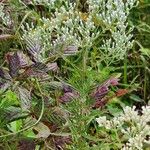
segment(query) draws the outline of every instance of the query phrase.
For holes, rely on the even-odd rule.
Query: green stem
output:
[[[133,68],[131,69],[136,68],[144,68],[144,65],[133,65],[135,66],[129,65],[131,66],[127,66],[126,65],[127,69]],[[124,69],[124,66],[119,66],[121,67],[117,67],[113,68],[113,70],[117,70]]]
[[[146,101],[147,91],[147,71],[145,67],[144,74],[144,101]]]
[[[83,53],[83,79],[85,79],[86,75],[87,66],[88,54],[88,49],[86,47],[85,50]]]
[[[125,56],[124,65],[124,84],[127,84],[127,55]]]

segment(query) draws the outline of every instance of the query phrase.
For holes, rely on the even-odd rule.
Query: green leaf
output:
[[[32,131],[26,132],[23,133],[28,136],[33,136],[35,138],[47,138],[50,134],[51,133],[49,128],[44,124],[41,122],[40,122],[31,128],[32,130]],[[36,121],[37,123],[37,119],[36,119],[32,117],[27,117],[24,123],[25,123],[25,126],[30,126],[34,124]],[[33,130],[36,131],[36,134],[34,134],[32,133]]]
[[[27,116],[29,114],[26,112],[22,112],[22,109],[18,107],[15,107],[11,106],[6,109],[5,110],[3,113],[3,117],[4,117],[6,121],[10,122],[19,118],[23,118]]]
[[[143,53],[142,54],[147,56],[150,57],[150,49],[146,48],[142,48],[139,50]]]
[[[0,101],[0,108],[6,108],[12,105],[18,105],[19,104],[18,99],[16,94],[10,90],[9,90],[5,92],[5,94]]]
[[[119,105],[115,103],[109,103],[107,106],[108,111],[114,116],[119,116],[117,115],[121,113],[119,112],[122,112],[121,106],[117,106]]]
[[[113,76],[115,78],[120,78],[122,74],[123,73],[114,73],[110,76]]]
[[[28,110],[31,106],[31,98],[30,91],[29,91],[26,89],[22,87],[18,87],[18,95],[21,101],[21,108],[24,110]]]
[[[21,120],[17,120],[12,122],[8,125],[8,127],[11,131],[16,132],[22,128],[22,121]]]
[[[38,138],[47,138],[50,134],[50,130],[47,126],[40,122],[39,124],[34,127],[34,131],[35,130],[39,133],[35,136]]]
[[[131,99],[137,102],[143,102],[143,98],[142,100],[138,95],[132,94],[130,94],[130,99]]]
[[[32,129],[28,129],[30,130],[24,131],[23,135],[28,138],[36,138],[36,136]]]

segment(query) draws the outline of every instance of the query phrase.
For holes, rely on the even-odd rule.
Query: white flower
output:
[[[95,120],[98,122],[99,126],[102,126],[108,129],[111,129],[116,128],[125,135],[126,138],[128,138],[126,145],[123,145],[123,146],[122,150],[133,150],[137,149],[138,150],[142,150],[143,148],[144,143],[150,143],[147,139],[146,141],[146,137],[150,136],[150,127],[149,123],[150,119],[150,106],[142,107],[142,114],[140,115],[137,110],[136,112],[136,108],[134,105],[132,108],[128,106],[126,106],[123,110],[125,111],[118,116],[113,118],[114,119],[108,120],[107,121],[106,116],[100,117]]]
[[[132,107],[132,108],[128,106],[127,105],[124,109],[124,121],[128,122],[129,121],[139,121],[139,116],[137,111],[135,111],[135,106]]]
[[[9,13],[6,14],[4,11],[4,7],[3,3],[0,2],[0,19],[2,19],[2,23],[7,26],[8,26],[12,23]]]
[[[105,127],[107,129],[111,129],[111,125],[110,120],[109,122],[106,118],[106,116],[101,117],[97,118],[96,117],[96,121],[97,121],[99,126],[101,127]]]
[[[24,28],[24,34],[22,38],[26,41],[24,37],[29,37],[35,41],[37,40],[36,37],[38,35],[41,45],[41,58],[39,59],[43,59],[49,51],[56,51],[53,53],[60,53],[60,49],[67,46],[71,45],[75,45],[79,48],[83,50],[89,49],[94,45],[94,41],[98,39],[98,37],[102,35],[103,31],[110,31],[110,36],[107,40],[103,40],[103,44],[99,47],[100,53],[100,57],[106,62],[107,66],[116,61],[124,59],[125,53],[126,55],[127,50],[131,48],[133,43],[132,36],[131,32],[133,28],[129,27],[127,22],[127,18],[129,14],[129,10],[135,5],[136,0],[128,0],[126,3],[122,0],[110,0],[106,1],[102,0],[86,0],[89,5],[89,11],[86,15],[86,19],[84,19],[80,16],[84,15],[76,9],[76,3],[60,0],[59,1],[61,5],[58,7],[56,6],[57,0],[34,0],[34,4],[41,4],[49,8],[51,14],[49,18],[40,18],[40,24],[33,28],[32,26],[27,25],[26,31]],[[103,23],[97,24],[95,20],[98,20]],[[102,26],[102,33],[100,33],[99,26]],[[52,8],[55,11],[51,12]]]
[[[133,40],[131,40],[132,36],[132,34],[130,34],[133,29],[134,28],[129,27],[127,23],[127,18],[129,14],[129,10],[133,8],[136,4],[137,0],[129,0],[126,2],[125,2],[122,0],[110,0],[106,1],[102,0],[87,0],[87,3],[88,1],[90,7],[89,7],[91,14],[96,14],[97,19],[103,21],[103,23],[107,26],[111,33],[111,35],[110,39],[106,40],[103,41],[104,44],[100,47],[102,52],[104,53],[105,61],[107,64],[108,65],[109,65],[115,61],[121,60],[124,59],[125,53],[126,55],[127,50],[131,48],[133,44]],[[128,35],[127,33],[128,31]]]
[[[127,145],[132,148],[135,149],[136,148],[138,150],[143,150],[143,142],[145,137],[144,137],[141,135],[137,135],[134,137],[129,139]]]

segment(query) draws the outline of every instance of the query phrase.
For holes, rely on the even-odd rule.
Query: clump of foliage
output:
[[[148,23],[140,20],[140,15],[141,7],[149,7],[147,2],[132,0],[78,0],[74,1],[70,0],[34,0],[30,1],[26,0],[20,1],[18,0],[0,1],[0,33],[0,46],[2,59],[0,69],[0,149],[65,149],[69,150],[98,149],[121,149],[125,150],[130,149],[145,149],[149,147],[149,129],[149,123],[150,119],[149,110],[149,96],[148,92],[149,86],[149,57],[150,59],[149,47],[141,41],[142,37],[142,33],[148,33],[150,32]],[[140,73],[145,79],[141,81]],[[133,104],[137,106],[137,112],[134,106],[132,110]],[[136,36],[140,33],[140,39]],[[133,20],[136,15],[137,21]],[[139,16],[134,13],[139,12]]]

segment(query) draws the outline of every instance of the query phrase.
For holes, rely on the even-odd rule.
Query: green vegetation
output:
[[[148,150],[150,146],[150,68],[150,0],[53,0],[2,0],[0,3],[0,150],[104,150]]]

